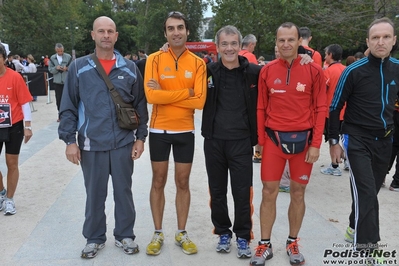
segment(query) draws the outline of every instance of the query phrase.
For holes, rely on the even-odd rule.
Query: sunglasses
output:
[[[186,16],[182,13],[178,11],[173,11],[168,13],[168,18],[171,17],[184,17]]]

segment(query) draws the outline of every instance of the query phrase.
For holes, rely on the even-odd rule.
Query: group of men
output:
[[[224,26],[216,33],[215,42],[221,60],[207,64],[185,47],[190,26],[184,14],[174,11],[168,14],[163,26],[169,48],[149,55],[146,62],[144,79],[133,62],[125,59],[113,48],[118,36],[115,23],[109,17],[99,17],[94,22],[91,34],[96,46],[95,53],[101,65],[96,64],[91,56],[80,57],[69,67],[60,108],[59,136],[66,144],[66,155],[68,160],[82,167],[87,195],[85,220],[83,230],[87,243],[81,254],[82,258],[92,258],[104,247],[106,235],[105,203],[109,174],[113,180],[115,203],[115,245],[122,248],[127,255],[139,252],[133,231],[136,215],[131,191],[134,160],[139,159],[144,150],[144,143],[149,132],[149,148],[153,175],[150,196],[150,201],[155,233],[146,248],[147,255],[159,255],[164,242],[163,217],[165,202],[164,188],[167,181],[169,156],[172,148],[175,165],[177,228],[175,240],[185,254],[197,254],[197,246],[190,240],[186,228],[190,204],[189,180],[194,154],[194,109],[203,109],[201,132],[204,139],[204,154],[210,194],[211,219],[219,239],[216,252],[230,252],[233,233],[236,237],[238,258],[251,258],[250,265],[260,266],[273,257],[271,234],[276,215],[276,203],[280,179],[288,160],[290,169],[289,235],[285,244],[291,265],[303,265],[305,260],[298,247],[298,236],[305,211],[305,190],[310,178],[313,164],[319,157],[327,109],[326,81],[321,66],[297,55],[302,42],[299,28],[294,23],[283,23],[276,30],[276,44],[280,58],[260,67],[239,54],[246,41],[235,26]],[[396,40],[393,24],[389,20],[381,19],[372,23],[368,31],[367,43],[371,51],[370,56],[344,71],[332,100],[328,133],[332,161],[339,164],[344,156],[351,166],[351,185],[353,189],[353,211],[350,218],[355,246],[373,249],[379,240],[378,209],[377,193],[380,186],[383,169],[388,169],[391,129],[397,79],[391,70],[397,70],[397,62],[389,57],[389,52]],[[256,144],[263,146],[261,165],[262,195],[260,210],[261,237],[253,255],[249,243],[254,238],[252,230],[252,182],[253,178],[252,147]],[[116,91],[124,101],[133,105],[140,117],[138,128],[133,131],[118,127],[116,110],[108,88],[98,68],[103,68]],[[234,202],[234,223],[229,218],[226,194],[229,174]],[[346,101],[347,105],[343,130],[339,132],[339,114]],[[147,103],[152,104],[152,115],[147,129],[148,116]],[[345,155],[337,139],[340,132],[345,149]],[[364,105],[364,98],[370,99],[368,106]]]

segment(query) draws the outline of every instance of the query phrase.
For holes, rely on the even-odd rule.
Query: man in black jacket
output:
[[[250,64],[246,58],[238,55],[242,42],[242,37],[239,31],[233,26],[225,26],[218,31],[214,38],[221,60],[207,64],[208,80],[208,89],[206,102],[203,110],[202,127],[202,134],[205,139],[204,144],[205,159],[211,198],[211,218],[215,227],[214,233],[219,235],[219,242],[216,248],[216,252],[229,252],[233,231],[237,238],[238,257],[251,258],[251,251],[249,247],[249,242],[253,238],[251,217],[253,212],[252,197],[252,178],[253,174],[252,155],[252,146],[257,143],[256,109],[257,99],[257,87],[258,77],[261,67],[254,64]],[[235,207],[235,219],[233,227],[228,213],[227,198],[228,171],[230,174],[231,190],[233,195]]]
[[[392,146],[392,134],[394,126],[393,115],[395,101],[397,97],[399,80],[399,61],[390,57],[391,50],[396,41],[393,22],[386,18],[376,20],[369,25],[367,42],[370,52],[368,56],[352,64],[344,70],[339,81],[330,107],[329,124],[329,134],[330,154],[333,163],[341,163],[341,158],[346,157],[350,165],[352,196],[352,212],[349,218],[349,226],[345,235],[345,240],[354,243],[354,247],[360,250],[365,249],[374,250],[380,240],[379,229],[379,207],[377,195],[384,180],[390,158]],[[345,156],[339,142],[339,113],[346,102],[346,108],[342,130],[341,140],[345,151]]]

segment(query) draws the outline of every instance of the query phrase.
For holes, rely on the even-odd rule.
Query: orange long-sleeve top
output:
[[[197,56],[188,50],[185,50],[178,58],[173,52],[171,48],[166,52],[160,51],[149,55],[146,62],[144,82],[144,88],[148,103],[153,104],[152,113],[149,127],[153,129],[176,131],[185,131],[194,130],[194,110],[203,108],[206,98],[207,78],[206,65],[202,58]],[[147,86],[149,79],[155,79],[159,84],[162,89],[152,89]],[[194,91],[194,96],[190,98],[189,91],[191,87]]]

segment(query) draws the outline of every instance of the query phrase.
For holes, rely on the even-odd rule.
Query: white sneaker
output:
[[[5,195],[1,195],[0,193],[0,211],[4,209],[4,203],[6,199],[6,190],[4,194]]]
[[[7,215],[14,215],[16,212],[15,204],[13,200],[7,198],[4,203],[5,208],[4,209],[4,214]]]
[[[329,175],[337,176],[341,176],[342,174],[341,170],[338,168],[340,167],[334,168],[330,165],[329,167],[325,168],[324,168],[320,170],[322,174]]]
[[[344,160],[344,170],[349,171],[349,164],[347,160]]]

